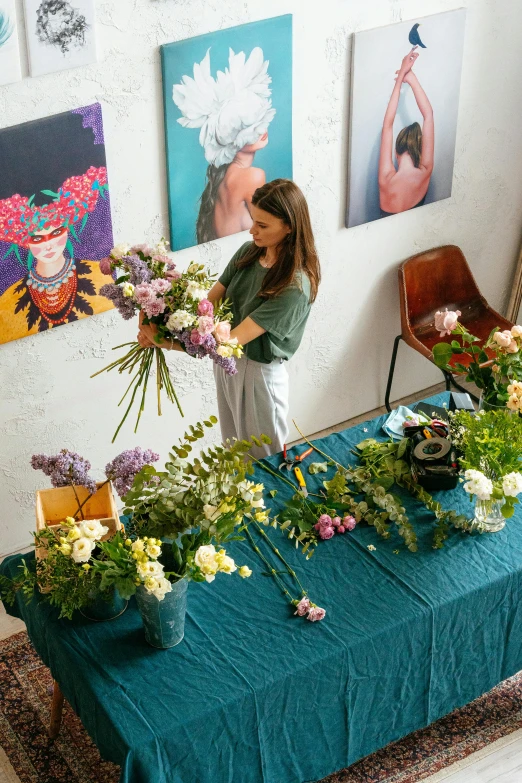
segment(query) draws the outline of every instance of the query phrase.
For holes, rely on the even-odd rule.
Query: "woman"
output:
[[[384,118],[381,141],[378,179],[381,213],[382,217],[405,211],[423,205],[429,185],[434,163],[434,127],[433,110],[427,96],[412,69],[419,55],[415,46],[403,60],[397,75],[394,88]],[[419,109],[423,117],[423,128],[416,122],[401,130],[397,137],[395,148],[398,165],[396,170],[393,159],[393,126],[398,107],[402,83],[410,84]]]
[[[199,137],[207,162],[207,182],[202,195],[196,228],[197,243],[202,243],[250,229],[252,222],[249,209],[254,191],[266,182],[264,170],[253,166],[255,153],[268,145],[268,126],[276,113],[271,101],[270,77],[267,72],[268,66],[261,48],[255,46],[247,60],[243,51],[236,54],[230,49],[228,66],[214,81],[210,67],[210,49],[202,61],[194,64],[194,77],[182,76],[182,82],[173,88],[173,101],[183,114],[177,121],[184,127],[201,129]]]
[[[273,443],[256,452],[263,456],[281,451],[287,439],[288,377],[285,362],[291,358],[300,344],[312,304],[316,297],[320,280],[320,268],[306,201],[300,189],[290,180],[277,179],[256,190],[252,199],[252,242],[245,243],[236,253],[207,296],[214,303],[225,298],[230,300],[234,327],[230,335],[245,347],[245,355],[236,362],[238,373],[229,377],[220,366],[214,366],[222,440],[267,434]],[[142,347],[154,346],[155,327],[141,325],[138,340]],[[183,350],[178,342],[162,342],[159,347]]]

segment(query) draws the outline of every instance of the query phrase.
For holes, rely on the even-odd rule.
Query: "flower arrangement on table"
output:
[[[115,282],[102,286],[100,293],[112,301],[125,321],[131,319],[140,311],[143,324],[152,324],[157,328],[157,341],[176,340],[188,354],[196,358],[208,357],[224,368],[227,375],[236,373],[235,358],[241,357],[242,349],[236,338],[231,338],[231,315],[227,301],[214,306],[206,297],[215,280],[203,264],[191,263],[185,273],[176,270],[174,261],[167,255],[167,243],[163,238],[154,248],[144,244],[131,246],[124,244],[114,247],[109,257],[99,263],[104,274],[117,274]],[[158,415],[161,415],[161,390],[165,389],[168,399],[176,404],[183,417],[183,412],[176,394],[163,351],[159,348],[142,348],[136,341],[114,348],[130,347],[126,354],[92,376],[115,369],[133,376],[119,406],[130,393],[130,400],[113,438],[113,442],[130,411],[139,391],[141,396],[135,428],[136,432],[144,408],[148,381],[154,364],[156,369]]]
[[[466,374],[466,380],[474,383],[482,392],[483,406],[506,406],[512,410],[522,410],[522,362],[522,326],[516,324],[509,330],[494,328],[482,346],[480,339],[473,335],[459,321],[460,311],[446,311],[435,314],[435,326],[441,337],[453,336],[451,343],[441,342],[433,346],[433,358],[436,365],[445,371],[452,372],[456,370]],[[454,356],[461,357],[452,366],[450,362]],[[463,358],[469,363],[464,365]]]
[[[195,581],[212,581],[218,572],[232,573],[236,567],[223,548],[228,542],[246,539],[290,603],[296,607],[304,597],[309,601],[309,609],[319,609],[310,600],[296,574],[263,528],[270,524],[270,515],[263,498],[264,486],[249,479],[253,469],[249,453],[252,447],[271,442],[268,436],[208,447],[190,460],[193,443],[204,436],[204,427],[209,427],[218,422],[214,416],[207,421],[192,426],[178,445],[172,447],[171,459],[166,463],[164,472],[147,465],[136,475],[132,488],[124,498],[124,513],[132,519],[127,526],[131,551],[136,539],[148,536],[171,540],[161,550],[171,582],[186,576]],[[260,546],[261,542],[285,568],[285,572],[274,566]],[[281,578],[284,573],[298,586],[299,595],[295,597]],[[237,570],[241,577],[250,577],[251,570],[245,565]],[[298,615],[314,621],[322,618],[315,610],[308,618],[308,612]]]
[[[479,503],[475,518],[476,525],[487,530],[489,525],[484,521],[491,513],[495,503],[503,519],[513,517],[515,506],[519,502],[518,496],[522,491],[522,418],[501,410],[480,411],[477,415],[465,410],[452,412],[450,417],[452,440],[460,451],[459,461],[464,471],[464,490]],[[496,522],[491,529],[499,529],[504,524]]]

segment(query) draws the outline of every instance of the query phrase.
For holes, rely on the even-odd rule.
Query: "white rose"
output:
[[[159,587],[159,580],[152,576],[145,579],[143,584],[145,589],[148,594],[150,594]]]
[[[129,244],[124,243],[120,243],[112,249],[110,254],[113,259],[119,260],[129,252],[130,248]]]
[[[69,542],[73,542],[79,539],[82,535],[78,526],[75,525],[74,527],[69,530],[67,537],[67,541]]]
[[[193,325],[197,319],[185,310],[178,310],[170,315],[167,321],[167,328],[172,332],[181,331]]]
[[[206,519],[212,521],[218,518],[220,514],[217,506],[211,505],[206,503],[203,507],[203,511]]]
[[[134,294],[134,286],[129,282],[125,282],[122,286],[122,291],[124,296],[128,298],[132,298]]]
[[[139,539],[137,539],[132,543],[131,548],[132,552],[143,552],[145,548],[145,544],[143,540]]]
[[[222,357],[225,358],[230,358],[233,354],[233,348],[229,346],[225,345],[219,345],[216,349],[216,353]]]
[[[194,559],[195,563],[200,569],[205,576],[207,582],[213,581],[215,575],[219,569],[219,565],[216,559],[217,554],[214,546],[209,544],[200,546],[197,551]]]
[[[143,563],[141,561],[137,566],[137,571],[140,577],[144,579],[151,577],[157,578],[163,575],[163,568],[162,564],[157,561],[147,561]]]
[[[522,326],[518,325],[514,325],[511,329],[511,335],[514,337],[522,337]]]
[[[522,492],[522,474],[518,472],[512,472],[503,476],[502,484],[504,496],[509,497],[514,497]]]
[[[187,287],[186,291],[187,295],[193,299],[198,301],[207,297],[208,291],[195,282],[190,282]]]
[[[100,520],[85,520],[79,525],[80,532],[82,536],[93,540],[99,540],[108,532],[109,528],[101,524]]]
[[[83,563],[88,562],[96,543],[90,538],[83,537],[73,542],[71,558],[77,563]]]
[[[161,552],[161,546],[159,546],[155,544],[148,544],[148,545],[145,550],[148,556],[154,559],[158,558],[160,556]]]
[[[218,554],[217,558],[219,565],[219,571],[221,572],[230,574],[237,570],[237,567],[233,559],[226,554],[222,555]]]
[[[158,601],[162,601],[167,593],[172,591],[172,586],[169,580],[162,576],[158,581],[157,587],[153,591],[152,589],[152,594],[156,597]]]
[[[493,338],[496,343],[501,347],[505,348],[511,344],[512,340],[512,336],[510,330],[505,330],[501,332],[500,331],[495,333]]]

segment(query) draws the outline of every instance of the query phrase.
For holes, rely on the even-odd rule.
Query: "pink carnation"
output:
[[[222,343],[227,342],[230,340],[231,327],[229,322],[223,321],[217,323],[214,329],[214,333],[217,340]]]
[[[181,275],[182,274],[173,268],[168,268],[165,273],[165,276],[167,280],[174,281],[180,279]]]
[[[347,530],[352,531],[356,526],[356,521],[354,517],[350,515],[351,516],[345,516],[343,519],[343,525]]]
[[[207,299],[203,299],[199,301],[197,311],[198,315],[205,316],[213,316],[214,312],[213,304]]]
[[[167,255],[161,254],[155,254],[153,255],[152,256],[152,260],[158,262],[168,264],[170,263],[170,259]]]
[[[326,613],[325,609],[321,608],[322,607],[312,606],[308,612],[307,619],[312,622],[320,621],[324,618]]]
[[[332,525],[337,528],[338,527],[341,525],[341,518],[337,516],[332,519]]]
[[[134,297],[137,302],[142,306],[155,299],[156,295],[155,291],[149,283],[141,283],[135,287],[134,293]]]
[[[198,318],[198,326],[197,328],[201,335],[205,335],[209,334],[213,331],[214,325],[214,321],[212,317],[203,315]]]
[[[307,597],[303,597],[299,602],[296,607],[296,612],[293,614],[300,616],[304,616],[311,610],[311,605],[310,601]]]
[[[158,278],[160,279],[154,279],[150,284],[156,293],[162,295],[169,291],[171,287],[171,282],[166,279]]]
[[[440,336],[451,335],[452,331],[454,331],[458,322],[458,318],[461,314],[461,311],[448,311],[447,308],[444,312],[438,311],[435,315],[435,328],[440,332]]]
[[[157,316],[164,312],[166,305],[166,301],[162,298],[156,298],[155,300],[150,300],[143,304],[143,309],[146,314],[149,318],[152,317]]]
[[[111,266],[111,262],[109,258],[102,258],[99,263],[100,271],[105,275],[111,275],[112,271]]]
[[[132,246],[130,253],[134,253],[141,252],[145,256],[151,256],[154,252],[153,248],[147,244],[143,243],[144,244],[139,244]]]

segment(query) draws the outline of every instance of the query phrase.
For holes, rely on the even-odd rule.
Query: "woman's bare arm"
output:
[[[265,333],[267,330],[257,324],[249,317],[247,317],[235,328],[231,332],[231,338],[237,338],[240,345],[245,345]]]
[[[217,303],[224,298],[226,292],[226,288],[218,280],[210,290],[208,294],[207,298],[213,305]]]
[[[420,163],[420,168],[427,170],[430,175],[433,169],[434,161],[434,122],[433,109],[429,100],[416,75],[411,70],[406,80],[410,85],[419,109],[423,117],[422,149]]]
[[[397,76],[393,90],[384,116],[381,140],[378,177],[380,187],[386,184],[387,180],[396,173],[395,167],[393,163],[393,126],[397,111],[400,97],[400,91],[405,75],[409,73],[417,58],[416,47],[413,47],[411,51],[403,58],[400,70],[397,72]]]

